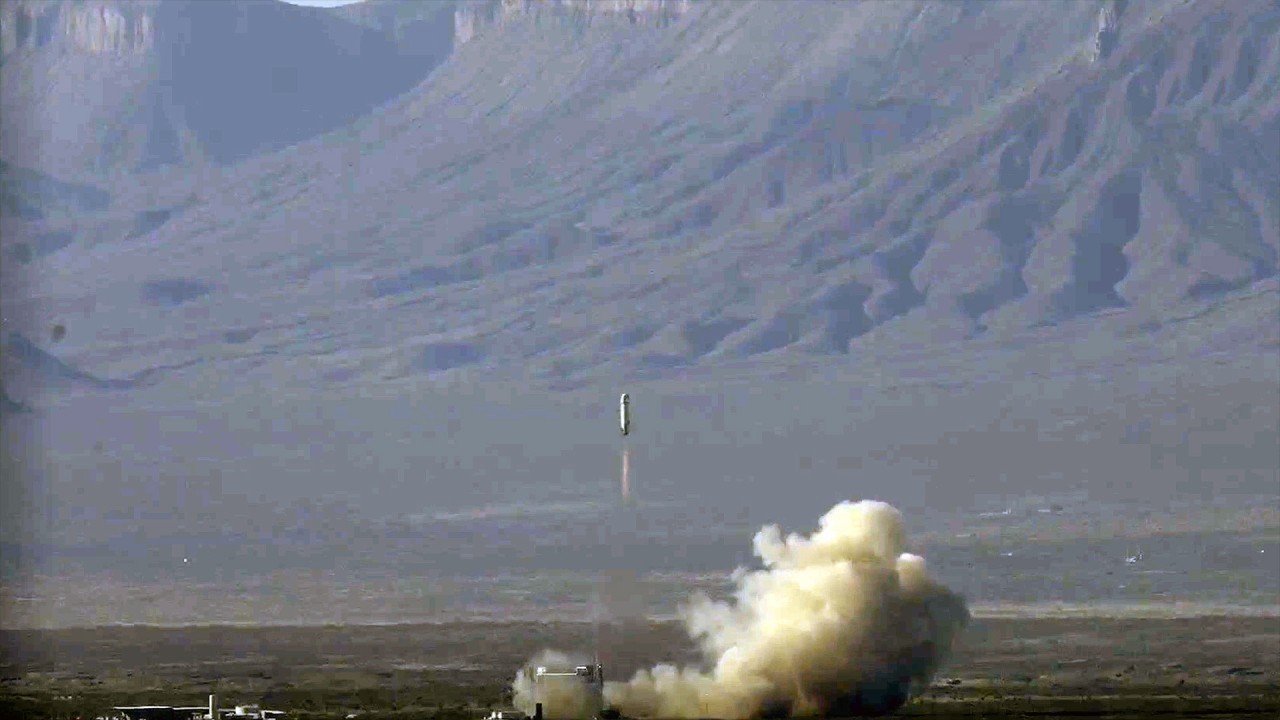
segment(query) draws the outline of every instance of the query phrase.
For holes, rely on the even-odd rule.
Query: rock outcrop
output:
[[[155,17],[158,3],[154,0],[126,3],[92,0],[70,4],[48,0],[15,0],[0,5],[0,57],[7,59],[10,54],[22,50],[30,51],[49,46],[59,50],[100,54],[133,54],[147,52],[155,47]]]
[[[512,20],[534,17],[572,17],[589,24],[595,18],[623,21],[632,24],[664,26],[688,11],[691,0],[461,0],[455,12],[454,39],[456,44],[466,43],[484,28]]]
[[[1120,19],[1125,9],[1127,0],[1105,0],[1103,7],[1099,10],[1097,31],[1095,35],[1092,56],[1094,62],[1105,60],[1111,53],[1118,43],[1120,31]]]

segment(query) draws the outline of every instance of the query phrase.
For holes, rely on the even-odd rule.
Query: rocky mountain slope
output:
[[[571,2],[464,5],[453,19],[484,18],[427,81],[351,126],[210,175],[191,175],[118,200],[102,218],[23,226],[29,235],[71,237],[65,247],[22,267],[26,298],[10,291],[6,311],[35,328],[69,317],[68,361],[100,376],[132,375],[154,365],[195,364],[249,373],[287,361],[297,383],[377,382],[463,371],[530,374],[561,386],[605,373],[659,374],[753,362],[840,363],[890,352],[950,352],[951,343],[1018,343],[1095,323],[1123,351],[1134,337],[1183,352],[1174,321],[1236,297],[1231,307],[1274,307],[1280,218],[1280,13],[1268,2],[1155,2],[1085,3],[654,3],[649,23]],[[1245,310],[1215,324],[1198,345],[1274,347],[1273,313]]]

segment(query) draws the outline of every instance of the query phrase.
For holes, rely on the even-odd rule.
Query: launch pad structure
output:
[[[581,665],[571,668],[556,668],[545,666],[537,666],[532,674],[535,702],[539,712],[534,715],[537,720],[541,710],[548,705],[547,700],[550,696],[566,692],[585,699],[586,706],[580,709],[585,716],[584,720],[594,719],[603,720],[607,714],[604,705],[604,676],[602,664],[596,663],[591,665]],[[566,687],[565,684],[576,684],[585,688],[585,693],[580,695],[576,688]]]

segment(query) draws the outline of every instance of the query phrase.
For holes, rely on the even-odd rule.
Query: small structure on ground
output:
[[[535,702],[543,707],[547,718],[554,720],[590,720],[602,717],[604,709],[604,681],[603,668],[599,663],[566,668],[537,666],[532,674]]]

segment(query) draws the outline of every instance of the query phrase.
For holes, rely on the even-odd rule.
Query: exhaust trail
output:
[[[630,453],[629,446],[624,445],[621,458],[621,491],[622,499],[625,503],[630,500],[630,482],[629,478],[630,458]]]
[[[754,550],[764,567],[754,570],[739,569],[734,573],[735,591],[729,601],[718,602],[700,594],[687,603],[680,612],[689,633],[699,646],[704,661],[697,668],[663,664],[639,672],[628,681],[605,684],[605,702],[630,718],[718,718],[727,719],[889,714],[926,689],[970,617],[964,599],[930,577],[923,557],[905,552],[905,533],[900,512],[882,501],[841,502],[825,513],[813,535],[784,535],[777,526],[764,526],[753,539]],[[532,706],[534,699],[517,684],[517,701]],[[571,717],[548,704],[548,717]],[[566,710],[582,704],[564,702]]]

